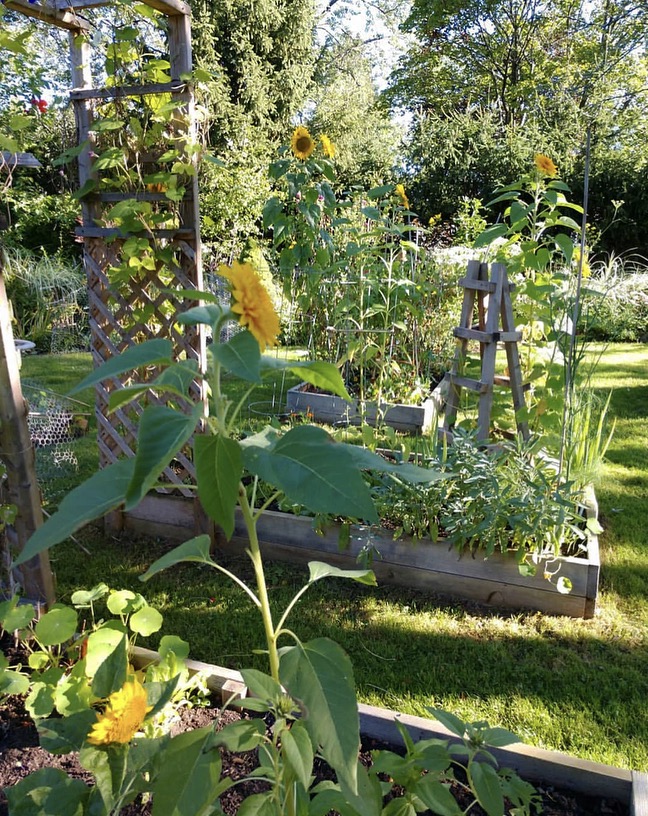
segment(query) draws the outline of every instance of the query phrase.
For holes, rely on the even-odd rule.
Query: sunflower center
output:
[[[297,139],[296,143],[296,147],[298,151],[303,152],[307,152],[310,148],[311,141],[309,136],[302,136]]]

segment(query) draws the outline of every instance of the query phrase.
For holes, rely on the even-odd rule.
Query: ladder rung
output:
[[[510,332],[499,332],[499,338],[500,342],[508,343],[511,342],[516,343],[522,341],[522,333],[517,331]]]
[[[446,378],[450,384],[461,388],[465,388],[469,390],[475,391],[481,394],[487,393],[490,388],[489,384],[478,380],[457,375],[451,373],[447,373]]]
[[[500,336],[500,332],[491,332],[491,333],[471,328],[458,327],[454,329],[454,336],[462,339],[478,341],[482,343],[498,342]]]
[[[467,289],[482,291],[490,293],[494,292],[496,288],[495,282],[464,277],[459,280],[459,284],[462,288]]]
[[[504,376],[494,376],[494,384],[500,386],[511,387],[511,382],[510,377]],[[531,389],[531,385],[529,382],[521,384],[522,391],[526,392]]]

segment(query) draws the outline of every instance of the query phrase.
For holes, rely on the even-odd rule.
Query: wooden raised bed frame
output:
[[[379,534],[372,530],[371,541],[380,552],[371,565],[380,583],[390,583],[462,598],[497,607],[532,609],[549,614],[588,618],[595,614],[600,566],[598,539],[590,537],[588,558],[561,557],[548,565],[548,571],[571,579],[572,591],[563,595],[544,576],[544,565],[540,563],[533,579],[521,576],[514,558],[495,554],[486,559],[479,553],[460,555],[443,542],[404,540],[394,541],[387,533]],[[313,531],[311,518],[266,510],[259,521],[257,530],[265,558],[305,564],[313,560],[321,560],[343,568],[355,568],[357,556],[368,536],[367,530],[353,527],[349,548],[341,553],[338,543],[338,530],[335,525],[323,536]],[[241,554],[248,542],[241,516],[237,515],[234,536],[229,543],[207,520],[198,502],[177,497],[150,494],[130,513],[112,514],[111,526],[181,541],[203,532],[210,533],[220,551],[230,554]]]
[[[626,770],[519,743],[505,747],[489,749],[501,766],[511,768],[531,783],[549,782],[567,790],[577,793],[614,799],[629,807],[631,816],[648,816],[648,774]],[[360,732],[364,738],[377,740],[401,747],[405,745],[396,725],[397,721],[406,727],[414,741],[433,738],[458,742],[457,738],[439,722],[359,703]],[[248,691],[239,672],[189,659],[186,664],[191,672],[203,671],[208,686],[218,704],[232,703],[236,708],[236,700],[248,697]],[[156,652],[136,647],[131,654],[131,660],[137,669],[160,658]]]

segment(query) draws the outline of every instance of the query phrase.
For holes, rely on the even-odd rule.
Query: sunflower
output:
[[[330,159],[334,158],[336,150],[335,146],[327,135],[322,134],[320,137],[323,152],[325,156]]]
[[[280,328],[279,319],[269,294],[258,275],[250,263],[240,263],[235,260],[232,266],[220,265],[219,274],[230,281],[232,294],[235,301],[230,310],[239,316],[239,322],[241,326],[247,327],[258,342],[262,352],[268,344],[275,345],[277,336]]]
[[[552,159],[543,154],[535,154],[534,161],[537,169],[543,174],[552,178],[556,176],[558,172],[557,168]]]
[[[405,192],[404,185],[402,184],[397,184],[394,189],[394,194],[400,198],[401,206],[405,208],[405,209],[409,209],[409,201]]]
[[[122,688],[109,696],[104,713],[97,713],[97,721],[93,726],[87,738],[88,743],[98,746],[114,743],[129,743],[140,729],[146,715],[153,708],[147,705],[147,694],[145,688],[132,676],[126,682]]]
[[[315,147],[315,143],[306,127],[299,126],[294,129],[291,141],[291,149],[296,158],[304,160],[310,157]]]

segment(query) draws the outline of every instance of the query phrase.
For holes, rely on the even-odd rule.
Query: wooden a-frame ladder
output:
[[[460,404],[462,388],[466,388],[479,393],[477,440],[484,443],[489,439],[494,386],[510,386],[518,433],[528,440],[529,434],[527,423],[518,419],[518,411],[526,406],[517,344],[521,339],[521,332],[516,332],[510,295],[514,288],[514,284],[509,283],[505,265],[494,262],[489,270],[488,264],[473,260],[468,263],[466,276],[458,282],[464,290],[460,326],[454,329],[454,335],[458,341],[451,372],[446,374],[448,389],[443,426],[440,432],[450,442]],[[470,340],[480,342],[481,374],[478,380],[464,376],[464,366]],[[499,376],[495,374],[498,344],[503,344],[507,354],[508,376]],[[473,323],[475,306],[477,306],[478,324]]]

